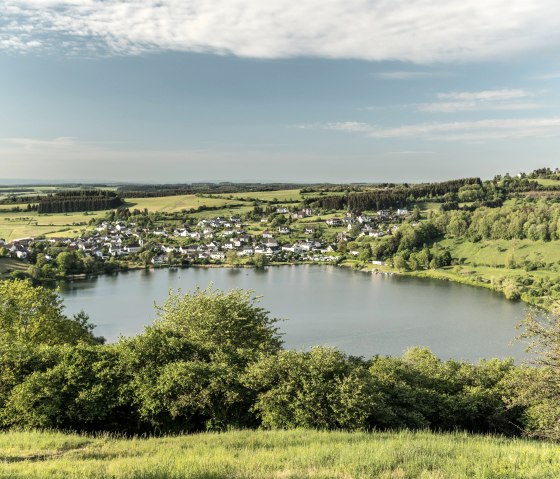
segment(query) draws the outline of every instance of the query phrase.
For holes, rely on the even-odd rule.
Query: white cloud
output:
[[[28,149],[35,148],[67,148],[76,145],[75,139],[71,137],[60,137],[47,140],[34,138],[16,137],[9,138],[4,138],[0,139],[0,142],[2,142],[21,147]]]
[[[532,94],[524,90],[518,89],[501,89],[499,90],[486,90],[474,92],[460,92],[438,93],[437,98],[447,100],[472,101],[485,101],[508,100],[530,97]]]
[[[535,94],[526,90],[516,89],[502,89],[498,90],[487,90],[471,92],[455,92],[441,93],[437,94],[437,98],[442,101],[430,103],[422,103],[416,105],[417,110],[425,112],[446,112],[444,113],[463,111],[490,110],[526,110],[544,108],[542,104],[527,101],[528,98],[535,96]]]
[[[402,138],[412,138],[443,141],[474,141],[512,139],[533,138],[560,137],[560,117],[553,117],[549,118],[495,119],[468,121],[421,123],[392,127],[382,127],[360,123],[360,130],[349,129],[346,125],[353,122],[329,123],[321,126],[322,129],[350,132],[360,132],[371,138],[385,139]]]
[[[37,41],[46,49],[72,50],[77,47],[85,51],[95,49],[116,54],[135,54],[148,51],[166,50],[204,52],[259,58],[279,58],[303,56],[373,60],[395,60],[425,63],[440,61],[465,61],[503,57],[543,48],[554,48],[560,46],[560,4],[555,0],[451,0],[444,2],[440,0],[306,0],[299,2],[290,0],[3,0],[0,28],[0,48],[10,50],[25,50],[38,47]]]
[[[380,79],[389,80],[409,80],[427,78],[442,77],[451,75],[447,72],[439,71],[390,71],[386,72],[375,73],[373,76]]]

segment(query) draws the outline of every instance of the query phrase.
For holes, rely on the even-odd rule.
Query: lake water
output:
[[[524,357],[523,344],[510,344],[518,333],[514,326],[524,317],[525,304],[505,300],[502,296],[488,290],[443,281],[368,274],[332,266],[293,266],[270,267],[265,270],[217,268],[190,268],[171,270],[135,271],[74,282],[64,285],[62,290],[67,312],[71,314],[83,309],[97,326],[95,333],[113,342],[121,335],[136,335],[155,318],[154,302],[161,304],[171,289],[192,290],[198,285],[204,288],[211,283],[221,289],[241,288],[255,290],[255,295],[262,296],[261,304],[274,317],[287,319],[279,324],[287,348],[306,349],[314,345],[335,346],[350,354],[368,357],[375,355],[401,355],[404,350],[415,345],[429,346],[440,358],[475,360],[486,357]]]

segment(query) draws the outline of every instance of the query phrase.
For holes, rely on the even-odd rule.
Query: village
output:
[[[141,263],[145,266],[174,266],[182,264],[239,264],[259,258],[266,263],[301,262],[337,263],[343,255],[358,256],[359,250],[345,249],[348,243],[360,237],[379,238],[393,233],[410,214],[407,209],[381,210],[368,214],[349,212],[336,215],[326,213],[327,219],[321,218],[320,212],[307,208],[301,209],[280,207],[270,216],[263,216],[260,220],[234,215],[228,217],[218,216],[195,221],[185,216],[185,223],[177,225],[140,226],[132,215],[129,220],[101,220],[87,228],[79,237],[34,237],[18,239],[8,242],[0,239],[0,251],[6,256],[33,264],[38,252],[44,253],[43,261],[54,262],[61,251],[76,252],[100,262],[114,260]]]

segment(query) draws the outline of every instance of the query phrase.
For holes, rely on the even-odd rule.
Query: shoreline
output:
[[[257,268],[253,265],[247,264],[234,265],[225,263],[219,264],[192,264],[170,265],[155,265],[143,266],[134,264],[125,269],[118,270],[112,273],[103,272],[90,274],[84,273],[69,275],[63,278],[45,281],[39,281],[40,284],[54,284],[60,282],[70,283],[76,281],[81,281],[105,275],[113,275],[130,271],[140,271],[145,270],[152,271],[164,269],[172,270],[177,269],[199,268],[204,269],[222,268],[231,269],[256,269],[265,270],[270,267],[313,265],[345,268],[369,274],[388,276],[396,276],[445,281],[490,290],[502,296],[505,300],[521,302],[531,307],[550,313],[555,313],[554,308],[547,308],[543,305],[529,301],[527,297],[512,299],[505,296],[504,292],[492,286],[491,282],[482,282],[466,277],[461,277],[447,270],[440,269],[436,270],[404,271],[397,270],[385,265],[366,265],[359,268],[356,263],[350,261],[337,264],[325,262],[321,263],[310,261],[306,262],[275,262],[268,264],[263,268]],[[6,280],[11,278],[5,277],[0,279]]]

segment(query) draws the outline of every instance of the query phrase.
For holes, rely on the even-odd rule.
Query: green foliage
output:
[[[58,348],[56,365],[44,370],[35,370],[14,387],[6,399],[2,415],[3,425],[25,427],[53,427],[65,429],[78,427],[87,430],[99,430],[120,429],[124,418],[130,418],[128,408],[123,416],[119,418],[119,408],[127,402],[120,395],[120,387],[126,380],[126,374],[121,370],[117,352],[114,347],[98,347],[82,343],[73,347],[66,346]]]
[[[535,431],[543,431],[557,420],[557,386],[541,390],[542,396],[528,386],[523,401],[514,403],[520,371],[511,361],[483,361],[475,365],[456,361],[440,361],[428,349],[416,348],[408,351],[402,358],[376,357],[369,360],[351,357],[335,349],[320,347],[304,352],[282,350],[275,322],[248,292],[237,290],[226,292],[209,288],[188,293],[171,292],[167,300],[157,308],[158,319],[141,334],[112,345],[96,345],[86,316],[81,314],[70,320],[62,315],[62,305],[56,292],[17,281],[0,285],[2,332],[4,340],[0,348],[0,426],[73,429],[94,431],[109,430],[129,433],[222,430],[234,427],[297,428],[362,430],[408,428],[423,428],[516,434],[526,422]],[[546,356],[549,369],[542,369],[540,380],[557,380],[560,357]]]
[[[21,342],[30,345],[46,344],[50,345],[61,344],[75,344],[80,341],[95,343],[101,341],[92,335],[93,326],[89,324],[87,316],[82,314],[73,318],[69,318],[64,315],[62,300],[56,291],[41,287],[33,287],[30,281],[26,280],[0,281],[0,345]]]
[[[417,348],[408,351],[403,358],[374,358],[370,363],[350,358],[336,350],[317,347],[306,353],[287,351],[263,358],[248,369],[245,382],[258,393],[254,408],[266,428],[309,427],[323,429],[424,428],[428,427],[441,430],[465,429],[471,431],[496,431],[513,435],[521,421],[519,411],[508,409],[502,397],[508,394],[507,379],[513,369],[513,362],[494,360],[473,365],[453,361],[441,362],[427,349]]]
[[[120,347],[127,370],[131,372],[133,378],[126,387],[142,421],[149,425],[170,430],[180,430],[223,429],[230,425],[245,426],[253,423],[249,411],[252,395],[241,382],[241,375],[248,364],[256,360],[260,354],[270,354],[279,350],[281,343],[275,327],[276,320],[268,317],[268,312],[257,306],[250,293],[239,290],[224,292],[207,288],[184,295],[172,292],[162,306],[158,307],[159,318],[140,336],[121,342]]]
[[[354,384],[351,364],[342,353],[333,349],[317,347],[306,353],[300,353],[293,351],[282,351],[272,356],[264,357],[249,368],[245,380],[248,385],[259,393],[254,409],[261,419],[264,427],[273,428],[285,428],[308,427],[324,429],[346,428],[353,429],[363,427],[364,423],[362,415],[367,413],[367,396],[360,385]],[[353,409],[348,408],[350,401],[353,401]]]
[[[560,437],[560,322],[559,317],[549,317],[543,318],[530,311],[522,322],[523,332],[521,337],[529,341],[529,349],[534,355],[534,362],[537,368],[520,368],[510,381],[516,393],[508,397],[513,406],[521,406],[526,408],[527,432],[534,436],[559,441]]]

